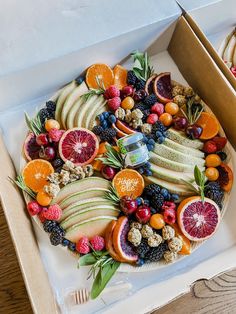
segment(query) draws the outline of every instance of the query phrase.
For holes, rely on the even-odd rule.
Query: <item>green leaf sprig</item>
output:
[[[200,104],[194,108],[193,106],[195,98],[195,96],[193,96],[187,101],[186,108],[186,113],[182,108],[181,110],[183,114],[188,121],[190,125],[194,124],[199,118],[202,112],[203,112],[203,108]]]
[[[104,94],[105,90],[105,86],[102,80],[97,76],[96,75],[96,80],[98,87],[97,89],[93,88],[90,88],[86,93],[81,96],[84,101],[87,102],[91,97],[96,95],[100,95]]]
[[[154,73],[154,69],[151,65],[150,67],[150,59],[146,52],[144,53],[138,52],[140,51],[136,51],[130,55],[132,56],[134,61],[133,70],[134,73],[137,78],[142,80],[145,81]]]
[[[28,114],[25,111],[25,120],[28,127],[31,132],[33,132],[36,136],[42,133],[43,131],[43,126],[40,119],[39,114],[37,114],[35,118],[30,118]]]
[[[205,173],[200,170],[197,165],[195,165],[194,170],[194,181],[193,183],[182,179],[183,183],[184,183],[192,190],[201,196],[202,201],[204,202],[204,196],[205,198],[204,192],[206,180]],[[195,185],[194,183],[195,181]]]
[[[120,262],[115,261],[111,256],[110,256],[108,251],[94,251],[93,249],[93,252],[85,255],[79,258],[78,267],[78,268],[82,266],[92,266],[90,270],[88,275],[88,279],[91,277],[95,278],[94,279],[90,295],[92,300],[98,297],[104,289],[120,265]]]
[[[36,199],[36,193],[31,190],[31,189],[26,186],[23,178],[22,175],[18,175],[16,178],[16,180],[12,179],[13,178],[8,177],[11,183],[15,184],[16,185],[23,191],[28,194],[31,198]]]
[[[124,168],[124,160],[120,152],[116,151],[110,144],[107,144],[106,147],[107,152],[103,155],[105,156],[103,157],[96,158],[101,161],[102,161],[103,164],[106,165],[113,167],[117,169],[121,169]]]
[[[105,197],[108,200],[112,202],[117,205],[120,203],[120,199],[116,190],[114,186],[112,184],[109,190],[109,192],[106,192]]]

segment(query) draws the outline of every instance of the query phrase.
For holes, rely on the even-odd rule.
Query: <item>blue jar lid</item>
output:
[[[123,145],[124,146],[130,145],[137,142],[141,140],[143,140],[143,134],[139,132],[135,132],[137,133],[131,134],[121,138],[117,141],[117,142],[119,146],[119,143]]]

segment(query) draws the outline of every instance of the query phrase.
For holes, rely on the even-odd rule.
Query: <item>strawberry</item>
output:
[[[110,109],[114,111],[118,109],[119,108],[121,104],[121,100],[120,97],[115,97],[113,98],[108,100],[108,102],[107,102]]]
[[[205,142],[203,147],[203,151],[206,153],[208,153],[208,154],[217,152],[217,147],[216,143],[212,140]]]
[[[216,144],[217,148],[217,151],[221,151],[225,146],[227,142],[227,139],[224,137],[217,136],[213,138],[212,141]]]
[[[78,242],[76,244],[76,250],[81,254],[86,254],[90,252],[89,241],[90,240],[86,237],[81,237],[83,238],[80,238]]]
[[[154,113],[153,113],[149,115],[147,119],[147,123],[151,124],[155,124],[158,120],[158,115]]]

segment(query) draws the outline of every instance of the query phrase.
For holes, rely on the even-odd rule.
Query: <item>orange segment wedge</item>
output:
[[[120,65],[116,65],[113,70],[114,74],[114,84],[118,89],[122,89],[123,87],[127,85],[127,70],[123,67]]]
[[[54,170],[51,164],[47,161],[40,159],[36,159],[31,161],[25,166],[25,167],[22,172],[23,179],[27,187],[31,189],[35,192],[42,190],[45,185],[48,184],[47,179],[47,178],[50,174],[54,173]]]
[[[86,74],[86,82],[90,89],[91,88],[95,88],[95,89],[99,88],[98,81],[99,83],[100,81],[102,88],[104,84],[105,89],[112,85],[114,81],[114,75],[112,70],[108,65],[104,64],[94,64],[88,68]]]
[[[126,196],[131,196],[134,198],[136,198],[142,194],[144,187],[144,180],[142,176],[135,170],[131,169],[124,169],[117,173],[113,179],[112,183],[116,190],[120,198],[121,197],[128,195]]]
[[[214,137],[218,134],[219,130],[219,123],[217,119],[213,114],[206,112],[202,112],[199,118],[196,122],[196,124],[200,125],[202,127],[203,131],[200,137],[200,139],[205,140],[210,139]]]

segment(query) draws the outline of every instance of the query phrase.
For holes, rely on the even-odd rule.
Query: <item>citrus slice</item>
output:
[[[230,191],[232,188],[234,178],[233,172],[230,167],[226,164],[225,163],[221,163],[221,165],[217,167],[218,173],[219,171],[219,176],[218,181],[222,189],[227,192],[231,192]]]
[[[220,221],[220,210],[218,206],[215,202],[208,198],[204,198],[204,202],[202,201],[200,196],[191,197],[186,199],[181,202],[177,210],[178,224],[182,232],[189,240],[194,241],[202,241],[207,239],[213,235],[217,229],[219,225]]]
[[[112,183],[116,190],[119,196],[120,197],[127,196],[131,196],[134,198],[136,198],[142,194],[144,187],[144,180],[142,176],[136,171],[131,169],[124,169],[117,173],[113,179]]]
[[[82,166],[88,164],[93,161],[96,156],[98,151],[99,145],[98,139],[94,133],[84,128],[74,128],[65,132],[60,140],[59,145],[59,153],[63,161],[69,161],[73,162],[76,166]]]
[[[182,233],[178,225],[176,223],[171,225],[171,227],[173,227],[175,231],[175,237],[177,237],[182,240],[182,244],[183,244],[181,249],[178,253],[178,254],[183,255],[190,255],[191,253],[191,243],[189,239]]]
[[[214,137],[218,134],[219,130],[219,123],[217,119],[213,114],[206,112],[202,112],[199,118],[196,122],[196,124],[202,127],[203,131],[200,137],[200,139],[205,140],[210,139]]]
[[[127,70],[123,67],[120,65],[116,65],[113,70],[114,74],[114,84],[117,88],[121,90],[123,87],[127,85]]]
[[[169,72],[166,72],[161,74],[156,77],[154,82],[153,85],[154,92],[160,102],[165,103],[171,102],[172,100],[172,94],[171,77]]]
[[[108,65],[104,64],[93,64],[93,65],[89,67],[86,73],[86,82],[90,89],[91,88],[95,88],[95,89],[99,88],[99,84],[101,83],[103,88],[103,83],[106,90],[110,85],[112,85],[114,81],[114,75],[112,70]]]
[[[37,159],[30,161],[24,168],[22,172],[22,176],[26,186],[33,190],[35,192],[42,190],[44,186],[48,184],[47,178],[50,174],[54,173],[54,170],[51,164],[47,161],[40,159]]]
[[[36,142],[36,137],[31,131],[27,136],[24,143],[23,148],[24,153],[27,160],[38,159],[39,157],[39,152],[41,148]]]
[[[155,74],[151,76],[147,81],[145,85],[145,92],[149,95],[153,93],[154,82],[157,76],[156,74]]]

